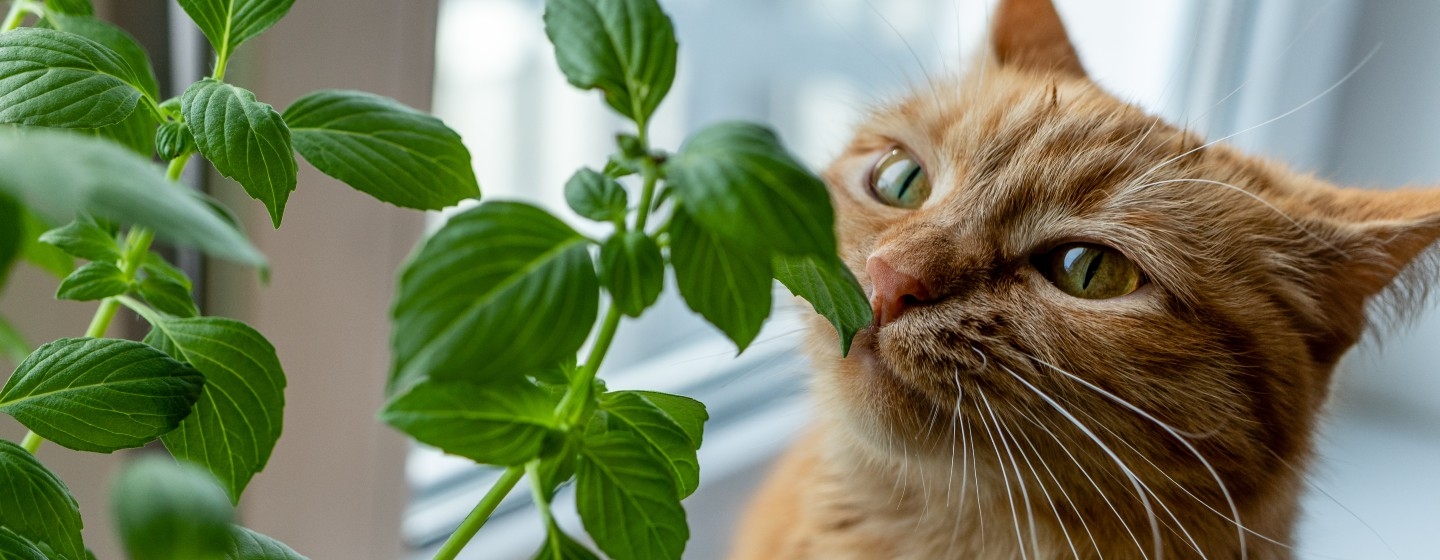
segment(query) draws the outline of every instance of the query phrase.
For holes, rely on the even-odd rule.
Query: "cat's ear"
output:
[[[1002,0],[996,11],[990,38],[990,47],[996,62],[1003,66],[1045,73],[1054,73],[1082,77],[1086,75],[1077,53],[1070,41],[1063,24],[1051,0]]]
[[[1330,352],[1318,348],[1317,358],[1334,360],[1358,339],[1366,321],[1367,303],[1384,292],[1392,296],[1387,311],[1401,314],[1421,306],[1420,298],[1438,278],[1436,243],[1440,238],[1440,188],[1388,190],[1334,189],[1315,200],[1323,216],[1301,221],[1312,224],[1311,239],[1324,242],[1311,245],[1311,285],[1316,297],[1317,311],[1331,333]]]

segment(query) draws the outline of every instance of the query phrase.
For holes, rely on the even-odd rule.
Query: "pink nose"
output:
[[[899,318],[907,309],[931,300],[932,296],[931,292],[924,282],[914,276],[897,270],[881,256],[873,255],[867,259],[866,271],[871,281],[873,289],[870,300],[876,326],[881,327]]]

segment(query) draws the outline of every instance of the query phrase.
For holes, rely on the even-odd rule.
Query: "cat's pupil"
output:
[[[1098,271],[1105,258],[1104,254],[1100,253],[1093,258],[1086,270],[1084,282],[1084,288],[1088,289],[1095,275]]]

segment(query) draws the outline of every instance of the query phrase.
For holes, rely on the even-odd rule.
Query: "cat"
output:
[[[873,114],[824,174],[837,215],[840,253],[869,295],[875,322],[858,334],[848,356],[841,356],[828,322],[811,316],[808,346],[816,368],[812,384],[818,412],[812,428],[779,462],[745,514],[732,553],[734,560],[957,558],[1209,558],[1267,560],[1291,558],[1304,471],[1337,362],[1362,334],[1377,303],[1394,296],[1397,306],[1425,280],[1427,249],[1440,235],[1440,189],[1378,191],[1343,188],[1186,132],[1112,96],[1090,81],[1050,0],[1001,0],[983,53],[964,77],[921,90]]]

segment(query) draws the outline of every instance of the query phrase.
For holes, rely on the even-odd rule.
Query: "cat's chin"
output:
[[[933,397],[907,381],[884,355],[876,335],[876,327],[872,325],[859,331],[853,340],[849,353],[832,368],[820,389],[837,400],[831,410],[841,413],[835,418],[845,427],[844,432],[874,459],[885,459],[896,438],[910,440],[912,434],[920,432],[917,423],[938,413]]]

